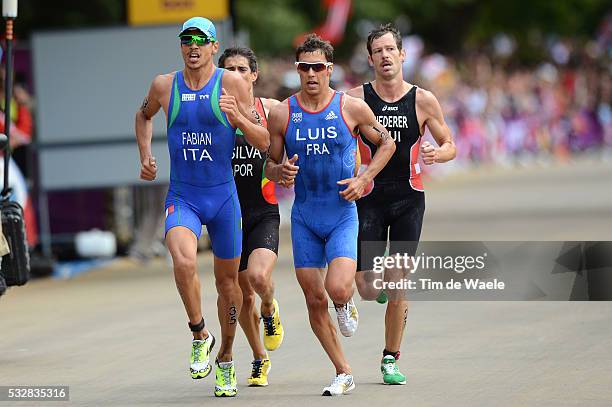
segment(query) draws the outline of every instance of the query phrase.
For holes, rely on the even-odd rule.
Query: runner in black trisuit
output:
[[[348,94],[365,100],[377,117],[378,121],[387,128],[396,144],[396,150],[390,161],[375,178],[367,194],[357,201],[359,222],[358,270],[373,270],[373,257],[384,255],[388,238],[390,242],[389,254],[402,253],[414,255],[421,232],[425,203],[420,167],[418,163],[419,149],[425,164],[442,163],[455,158],[455,147],[450,130],[446,124],[439,103],[432,93],[405,82],[402,75],[402,66],[405,56],[399,31],[389,23],[371,32],[367,42],[369,61],[375,72],[375,81],[350,90]],[[401,292],[390,291],[385,318],[385,345],[381,367],[384,384],[405,384],[405,376],[399,371],[396,362],[400,354],[400,347],[409,304]],[[367,273],[360,272],[356,276],[357,287],[363,299],[381,298],[384,294],[365,278]],[[377,147],[362,138],[360,145],[362,167],[367,166]],[[426,126],[439,146],[435,148],[428,142],[420,143]],[[402,273],[387,271],[384,279],[397,281]]]

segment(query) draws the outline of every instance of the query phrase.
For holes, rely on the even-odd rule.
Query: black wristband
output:
[[[203,330],[205,326],[204,318],[202,318],[200,322],[197,324],[192,324],[188,322],[188,325],[191,331],[194,332],[199,332]]]

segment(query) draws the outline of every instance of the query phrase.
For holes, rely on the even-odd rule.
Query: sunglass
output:
[[[312,69],[316,72],[321,72],[328,68],[328,67],[333,65],[333,63],[329,62],[295,62],[297,69],[303,72],[307,72],[311,69]]]
[[[182,45],[189,45],[195,42],[197,44],[196,45],[200,46],[205,45],[212,42],[215,42],[215,40],[208,37],[203,36],[199,35],[184,35],[180,36],[180,41]]]

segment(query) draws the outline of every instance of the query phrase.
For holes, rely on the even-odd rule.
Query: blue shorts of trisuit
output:
[[[170,185],[165,204],[165,234],[173,227],[182,226],[188,228],[194,233],[197,239],[201,237],[202,226],[206,225],[209,234],[214,255],[222,259],[230,259],[240,256],[242,246],[241,211],[234,180],[211,187],[202,187],[173,181]]]
[[[335,258],[344,257],[357,261],[357,249],[358,221],[357,211],[354,205],[334,208],[333,212],[329,213],[304,205],[294,204],[291,216],[291,231],[293,246],[294,268],[323,268]]]

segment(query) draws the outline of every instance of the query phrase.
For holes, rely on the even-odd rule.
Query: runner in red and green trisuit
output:
[[[243,306],[239,317],[239,321],[253,352],[252,372],[247,381],[250,386],[268,386],[267,376],[271,366],[270,360],[266,350],[273,351],[281,345],[284,334],[279,315],[279,306],[274,297],[274,286],[271,276],[278,254],[280,216],[275,191],[275,184],[266,178],[263,171],[266,159],[266,154],[251,146],[240,131],[237,131],[232,165],[242,213],[242,252],[239,270],[239,283],[243,293]],[[267,128],[267,113],[278,101],[273,99],[257,98],[253,97],[253,85],[258,76],[257,60],[252,50],[241,47],[226,49],[219,59],[219,67],[239,73],[248,84],[251,100],[263,125]],[[264,339],[262,343],[259,331],[260,314],[264,324]],[[261,299],[261,306],[258,311],[255,306],[255,292]]]

